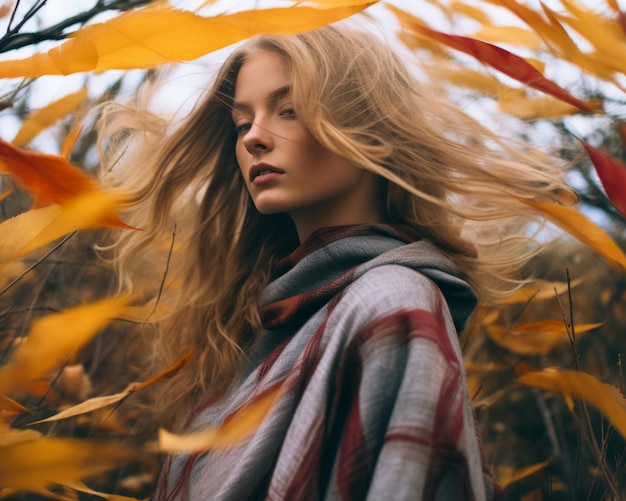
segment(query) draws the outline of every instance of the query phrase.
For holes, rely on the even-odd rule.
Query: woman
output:
[[[143,277],[158,285],[169,250],[166,240],[175,227],[176,241],[186,252],[172,252],[169,274],[180,272],[176,304],[160,323],[154,353],[159,363],[171,363],[192,347],[195,358],[170,381],[157,402],[168,424],[188,433],[217,425],[278,386],[281,396],[256,434],[230,450],[167,458],[159,482],[157,499],[468,499],[492,499],[491,479],[484,467],[457,339],[478,299],[487,304],[516,286],[515,272],[535,250],[524,230],[525,198],[554,201],[568,193],[559,168],[500,139],[446,102],[419,86],[392,51],[373,36],[346,28],[327,27],[294,36],[258,36],[235,50],[223,66],[206,98],[172,134],[151,115],[114,107],[104,114],[102,131],[110,181],[135,189],[131,223],[146,230],[123,235],[116,245],[121,282],[132,287]]]

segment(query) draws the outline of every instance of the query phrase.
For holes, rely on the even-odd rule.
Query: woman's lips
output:
[[[269,164],[263,163],[259,163],[254,165],[250,168],[249,175],[249,179],[252,184],[257,185],[263,184],[268,182],[274,179],[285,172]]]

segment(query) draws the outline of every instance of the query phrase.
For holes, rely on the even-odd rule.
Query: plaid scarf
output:
[[[475,295],[459,275],[454,265],[432,243],[419,239],[408,227],[385,225],[359,225],[320,229],[278,264],[273,278],[261,298],[264,333],[250,353],[242,378],[235,382],[222,400],[203,402],[190,417],[187,432],[214,427],[279,384],[282,395],[256,433],[232,449],[167,457],[160,477],[156,499],[229,500],[266,499],[290,501],[319,499],[334,500],[493,500],[491,479],[485,466],[468,393],[457,332],[463,328],[476,303]]]

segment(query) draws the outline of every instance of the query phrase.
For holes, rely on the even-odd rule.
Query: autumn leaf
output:
[[[295,6],[291,7],[251,10],[211,17],[203,17],[188,11],[174,9],[163,2],[140,9],[125,12],[105,22],[86,26],[74,33],[71,38],[46,53],[40,53],[24,59],[0,62],[0,78],[33,77],[44,75],[65,75],[78,72],[114,69],[148,68],[165,63],[193,60],[208,53],[260,33],[279,34],[289,34],[309,30],[335,22],[359,12],[379,0],[354,0],[340,2],[339,6],[327,5],[323,8]]]
[[[83,102],[87,96],[87,88],[85,87],[79,91],[68,95],[51,103],[45,107],[31,114],[22,122],[22,126],[11,143],[16,146],[21,146],[28,143],[42,131],[49,127],[71,112]]]
[[[500,111],[508,114],[513,115],[525,120],[532,120],[540,118],[548,119],[552,119],[575,114],[580,112],[579,108],[563,101],[550,97],[544,97],[528,98],[523,90],[502,94],[498,102]],[[597,111],[601,111],[603,103],[599,100],[583,101],[589,110]]]
[[[528,372],[519,376],[517,381],[522,384],[560,393],[570,397],[581,399],[593,406],[605,415],[622,436],[626,439],[626,401],[618,389],[611,385],[602,382],[589,374],[579,371],[565,371],[546,370]]]
[[[83,414],[115,404],[127,398],[134,393],[143,389],[159,381],[173,376],[183,367],[188,364],[195,353],[195,348],[191,348],[179,359],[166,369],[144,382],[131,383],[124,391],[111,395],[96,397],[92,398],[73,406],[45,419],[31,423],[32,424],[37,424],[59,420]]]
[[[494,466],[493,471],[494,477],[499,487],[505,489],[510,485],[535,473],[542,470],[552,462],[549,460],[547,461],[520,468],[516,468],[507,466]]]
[[[1,201],[8,197],[13,191],[14,190],[10,189],[5,191],[1,193],[0,194],[0,201]]]
[[[576,98],[547,78],[532,65],[522,58],[494,45],[467,37],[446,34],[429,28],[417,21],[407,13],[391,5],[389,8],[406,24],[413,30],[443,44],[472,56],[479,61],[492,67],[532,88],[551,95],[584,111],[592,111],[584,102]]]
[[[0,169],[11,174],[18,185],[32,196],[39,205],[47,205],[53,203],[62,204],[78,195],[97,191],[96,182],[78,168],[73,165],[66,159],[59,156],[21,150],[10,144],[0,139]]]
[[[502,304],[507,304],[526,303],[531,300],[539,301],[556,297],[556,294],[561,294],[567,292],[568,288],[567,283],[538,280],[530,284],[525,286],[517,290],[512,294],[500,300]],[[581,278],[571,281],[570,286],[571,290],[583,282]]]
[[[40,318],[33,323],[24,342],[19,345],[10,360],[0,368],[0,394],[11,393],[26,388],[28,382],[44,376],[68,361],[88,342],[119,313],[128,302],[127,298],[117,297],[82,305]]]
[[[30,413],[29,409],[23,406],[14,400],[4,395],[0,395],[0,419],[6,419],[17,415],[23,413]]]
[[[68,484],[117,467],[119,463],[130,458],[134,453],[111,441],[79,440],[45,437],[39,437],[0,446],[0,487],[39,493],[46,493],[50,487],[56,484]]]
[[[541,41],[537,34],[531,31],[515,26],[498,26],[491,24],[484,24],[478,32],[473,33],[472,38],[478,39],[490,43],[503,43],[511,45],[518,45],[536,50],[540,47]]]
[[[270,412],[280,393],[281,387],[277,385],[252,401],[242,409],[231,416],[218,428],[210,428],[199,432],[183,435],[172,434],[163,429],[159,429],[159,447],[163,452],[178,453],[190,453],[208,449],[222,449],[235,446],[241,441],[255,433],[268,413]]]
[[[535,355],[546,354],[561,344],[569,340],[567,328],[562,320],[544,320],[517,325],[509,329],[504,329],[494,324],[486,328],[490,338],[499,345],[514,353],[521,355]],[[602,325],[602,323],[597,323],[593,324],[581,324],[575,326],[575,333],[580,334],[590,331]]]
[[[571,235],[578,239],[600,254],[613,268],[621,272],[626,271],[626,255],[610,236],[588,218],[582,214],[570,208],[554,203],[523,200],[523,202],[538,211],[542,212],[547,218],[551,222],[565,230]]]
[[[594,166],[604,188],[608,198],[617,210],[624,215],[626,215],[626,165],[604,153],[594,148],[586,142],[578,139],[585,149]]]
[[[11,237],[0,239],[0,268],[9,262],[23,256],[76,230],[106,226],[122,228],[131,228],[123,223],[116,215],[125,202],[125,197],[119,193],[95,191],[78,197],[62,206],[53,205],[37,209],[33,209],[0,223],[0,232]]]

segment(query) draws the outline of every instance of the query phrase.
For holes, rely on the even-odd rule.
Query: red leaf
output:
[[[446,34],[431,29],[415,22],[412,26],[414,30],[450,47],[463,52],[515,79],[535,89],[553,96],[582,110],[592,112],[591,108],[582,101],[576,98],[555,83],[548,79],[538,70],[522,58],[494,45],[467,37]]]
[[[4,164],[1,170],[12,175],[19,186],[32,195],[37,205],[47,205],[53,203],[62,204],[79,195],[88,193],[97,190],[95,182],[79,169],[70,163],[64,158],[58,156],[20,150],[7,142],[0,140],[0,163]]]
[[[597,172],[608,198],[612,203],[616,209],[624,215],[626,215],[626,165],[594,148],[585,142],[579,139],[580,143],[582,144],[591,160]]]

